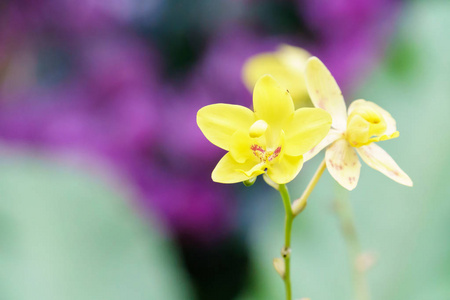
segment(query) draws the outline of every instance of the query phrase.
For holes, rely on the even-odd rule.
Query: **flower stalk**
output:
[[[286,296],[286,300],[292,300],[292,292],[290,276],[290,257],[291,251],[290,247],[291,243],[291,237],[292,225],[294,218],[291,205],[290,196],[286,185],[282,184],[279,187],[279,191],[282,198],[285,209],[285,240],[284,245],[281,251],[281,254],[284,260],[284,266],[285,266],[283,279],[285,284]]]
[[[286,300],[292,300],[292,291],[290,275],[291,237],[292,225],[295,218],[298,215],[303,211],[306,206],[307,200],[326,168],[325,160],[323,160],[319,166],[311,180],[300,198],[295,201],[291,204],[289,192],[285,184],[280,184],[278,187],[285,209],[285,239],[283,248],[281,250],[281,255],[284,261],[284,271],[281,277],[284,281],[286,293]]]
[[[308,198],[318,182],[326,168],[326,164],[325,159],[324,159],[319,166],[311,180],[300,198],[295,201],[294,202],[292,206],[293,215],[295,216],[302,212],[306,206]]]
[[[334,201],[334,205],[337,216],[340,223],[342,232],[350,259],[350,267],[352,272],[354,293],[355,300],[370,300],[370,293],[368,283],[366,277],[367,266],[365,266],[362,260],[362,248],[357,233],[352,210],[348,198],[348,193],[346,193],[347,196],[336,197]]]

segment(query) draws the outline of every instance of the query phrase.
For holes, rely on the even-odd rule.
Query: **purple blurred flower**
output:
[[[14,0],[7,4],[3,16],[9,17],[15,26],[14,30],[21,29],[25,33],[51,31],[52,33],[59,33],[70,34],[71,38],[108,32],[112,29],[119,31],[125,26],[128,25],[136,19],[143,18],[155,18],[160,9],[165,2],[161,0],[104,0],[100,1],[84,0],[73,1],[69,0]]]
[[[347,37],[349,35],[358,31],[364,31],[378,23],[388,21],[392,14],[398,7],[399,0],[321,0],[311,1],[297,0],[299,14],[303,16],[314,30],[319,31],[321,36],[324,36],[329,39],[338,39]]]
[[[77,152],[112,165],[113,169],[135,186],[142,205],[156,211],[173,230],[181,234],[205,240],[219,238],[226,234],[231,218],[232,202],[225,188],[212,182],[209,175],[220,153],[214,147],[210,147],[197,128],[195,118],[197,109],[208,100],[206,95],[189,87],[189,91],[175,91],[158,80],[159,67],[157,56],[153,50],[136,39],[125,37],[104,38],[81,44],[73,59],[77,62],[71,77],[56,87],[30,86],[27,92],[8,93],[8,99],[4,99],[0,111],[0,136],[4,140],[53,152]]]
[[[171,229],[179,234],[205,240],[213,240],[227,234],[234,216],[234,194],[229,186],[213,183],[209,175],[223,152],[209,143],[197,127],[195,118],[198,109],[207,104],[221,102],[251,106],[251,95],[241,81],[241,68],[246,58],[264,51],[272,51],[281,43],[290,43],[307,49],[325,61],[340,82],[349,83],[359,76],[363,63],[374,59],[386,39],[387,26],[378,26],[378,20],[389,20],[384,24],[391,24],[395,13],[389,0],[369,1],[298,1],[299,13],[313,30],[317,40],[299,40],[297,35],[271,36],[238,23],[235,19],[229,22],[222,18],[200,33],[206,35],[204,49],[182,83],[165,80],[164,53],[158,52],[154,40],[140,36],[132,23],[144,15],[148,18],[157,11],[163,2],[141,2],[137,0],[102,1],[40,0],[20,0],[11,2],[0,14],[0,68],[1,81],[0,92],[0,138],[5,141],[57,153],[80,153],[88,159],[104,162],[131,186],[137,195],[137,205],[158,213]],[[50,60],[43,72],[39,67],[46,58]],[[242,14],[230,13],[234,19]],[[207,22],[216,22],[209,17]]]
[[[309,27],[315,35],[316,42],[312,46],[310,50],[314,55],[318,56],[327,64],[337,80],[344,86],[356,87],[355,82],[381,57],[394,28],[395,20],[400,8],[400,1],[396,0],[321,0],[313,1],[297,0],[298,14],[305,19]]]

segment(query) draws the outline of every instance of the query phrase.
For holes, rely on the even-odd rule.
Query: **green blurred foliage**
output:
[[[359,185],[349,196],[354,211],[357,229],[364,250],[375,253],[378,261],[368,274],[373,299],[450,300],[450,187],[448,183],[450,162],[450,83],[450,2],[430,2],[407,3],[400,19],[400,28],[394,38],[385,60],[378,66],[360,89],[351,97],[345,97],[350,101],[361,98],[375,102],[389,111],[396,118],[401,137],[380,144],[414,180],[414,187],[410,188],[399,185],[378,172],[363,164]],[[348,197],[326,172],[312,194],[307,208],[294,223],[292,253],[293,274],[292,279],[295,298],[306,297],[316,300],[339,299],[352,299],[352,286],[348,255],[332,205],[333,197]],[[277,211],[276,215],[259,220],[252,228],[253,266],[252,286],[241,299],[280,299],[284,296],[283,283],[272,267],[272,258],[278,256],[283,242],[283,210],[281,201],[273,201],[271,211]],[[321,159],[317,157],[306,165],[298,179],[289,185],[293,198],[299,196]],[[274,191],[267,198],[260,201],[269,201],[280,196]]]
[[[106,299],[111,300],[134,299],[191,299],[192,295],[185,276],[179,265],[176,253],[169,242],[147,221],[142,220],[125,200],[124,189],[120,187],[112,189],[112,185],[85,171],[46,160],[18,155],[13,156],[3,154],[0,160],[0,299],[5,300],[90,300]]]
[[[349,197],[354,211],[357,228],[364,249],[377,255],[377,263],[368,273],[373,299],[450,300],[450,200],[449,170],[450,166],[450,83],[450,1],[406,3],[401,17],[400,26],[386,57],[356,93],[349,100],[361,98],[375,102],[390,111],[397,121],[401,137],[380,144],[414,180],[414,188],[401,186],[363,164],[360,181],[355,191],[346,194],[326,172],[311,197],[307,208],[295,222],[293,230],[292,279],[295,298],[308,297],[314,300],[351,299],[352,289],[348,256],[332,203],[333,197]],[[159,233],[160,226],[154,219],[154,227],[142,219],[127,201],[121,186],[116,187],[83,170],[36,158],[3,154],[0,158],[0,300],[143,299],[193,299],[190,287],[173,245]],[[263,201],[270,204],[249,215],[259,217],[245,223],[249,228],[248,242],[251,248],[252,276],[248,288],[238,300],[262,299],[282,299],[284,294],[283,283],[272,267],[272,258],[279,256],[283,240],[283,207],[275,190],[257,198],[258,183],[248,190],[252,202]],[[298,179],[289,185],[293,199],[299,196],[321,159],[317,157],[306,165]]]

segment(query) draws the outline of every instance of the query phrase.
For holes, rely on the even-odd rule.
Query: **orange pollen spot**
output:
[[[255,156],[260,159],[261,162],[269,162],[276,158],[280,154],[281,150],[281,147],[276,148],[275,151],[267,151],[263,148],[260,146],[256,144],[253,144],[250,148]]]

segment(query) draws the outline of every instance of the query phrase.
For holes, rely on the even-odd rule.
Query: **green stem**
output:
[[[358,264],[358,259],[362,253],[361,245],[357,233],[353,213],[348,198],[348,193],[343,197],[335,197],[335,208],[341,227],[344,238],[350,258],[355,298],[357,300],[370,300],[370,294],[368,284],[366,278],[366,270]]]
[[[290,196],[288,191],[286,185],[282,184],[279,187],[279,191],[281,195],[285,209],[286,214],[285,217],[285,240],[284,245],[281,252],[284,262],[285,270],[283,278],[285,284],[286,296],[286,300],[292,300],[292,293],[290,275],[290,260],[291,248],[290,250],[292,225],[294,217],[291,206]]]
[[[315,187],[321,176],[326,168],[325,160],[323,160],[317,170],[307,187],[300,198],[291,205],[290,196],[286,185],[282,184],[279,185],[278,189],[281,195],[285,209],[285,240],[284,245],[282,249],[281,254],[284,260],[284,273],[282,277],[284,281],[285,285],[286,295],[286,300],[292,300],[292,292],[290,274],[291,238],[291,234],[293,221],[296,216],[302,212],[306,205],[306,202],[312,191]]]

